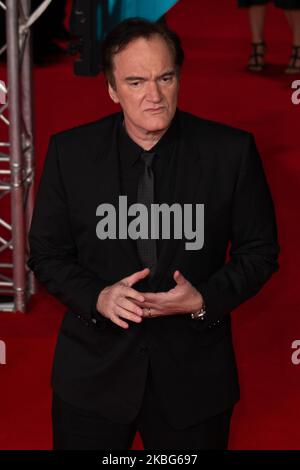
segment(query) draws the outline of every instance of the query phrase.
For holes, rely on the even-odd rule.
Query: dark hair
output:
[[[138,17],[137,17],[124,20],[108,33],[102,44],[102,70],[108,82],[115,88],[115,82],[113,72],[113,57],[135,39],[142,38],[150,38],[154,35],[160,35],[166,42],[172,52],[177,73],[179,72],[184,60],[184,53],[179,36],[173,31],[168,28],[164,23],[158,22],[152,22]]]

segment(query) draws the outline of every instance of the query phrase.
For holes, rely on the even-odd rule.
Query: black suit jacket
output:
[[[274,207],[260,158],[252,135],[244,131],[203,119],[177,109],[180,130],[177,176],[171,185],[165,184],[165,203],[200,203],[205,205],[204,247],[197,251],[185,251],[185,239],[163,240],[157,271],[152,286],[152,291],[167,291],[174,286],[173,273],[177,268],[202,294],[206,303],[207,317],[205,321],[194,321],[188,313],[144,320],[140,325],[129,321],[130,327],[126,331],[99,314],[100,321],[96,327],[91,320],[96,313],[96,303],[100,290],[143,268],[130,240],[100,240],[96,235],[96,207],[104,201],[118,207],[120,185],[116,142],[121,113],[116,113],[100,120],[55,135],[51,138],[37,197],[29,237],[31,253],[28,264],[40,282],[68,307],[59,334],[55,354],[52,378],[53,389],[67,402],[88,410],[94,410],[106,417],[124,423],[133,419],[141,404],[148,364],[150,359],[155,390],[161,408],[172,425],[180,429],[221,412],[234,404],[239,398],[238,376],[231,336],[230,312],[259,291],[265,283],[278,268],[278,246]],[[147,282],[141,281],[133,287],[143,292],[148,289]],[[226,250],[230,248],[230,258],[226,263]]]

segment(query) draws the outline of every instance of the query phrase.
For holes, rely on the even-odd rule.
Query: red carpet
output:
[[[280,270],[257,297],[248,301],[233,313],[234,338],[239,368],[242,398],[235,410],[231,428],[230,449],[300,449],[299,434],[300,409],[299,405],[300,371],[291,361],[291,343],[300,336],[298,272],[300,227],[296,220],[299,213],[299,123],[300,106],[291,103],[291,81],[299,77],[286,77],[282,72],[290,53],[290,35],[283,13],[270,5],[267,20],[266,37],[269,49],[268,61],[272,64],[262,76],[248,74],[244,67],[248,56],[250,39],[246,12],[235,8],[235,1],[220,0],[213,2],[194,0],[181,0],[168,15],[168,23],[181,35],[186,52],[186,59],[181,86],[180,107],[195,114],[249,130],[255,134],[276,206],[281,249]],[[49,380],[55,342],[64,307],[41,290],[30,302],[28,315],[0,313],[0,339],[5,341],[7,346],[7,365],[0,365],[0,449],[51,449],[50,391]],[[116,110],[104,88],[103,77],[81,78],[73,76],[71,58],[64,62],[34,71],[35,89],[36,142],[37,173],[39,177],[49,136],[53,133],[103,116]],[[137,434],[133,448],[142,448],[142,444]]]

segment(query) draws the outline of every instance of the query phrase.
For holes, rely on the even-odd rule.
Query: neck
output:
[[[122,123],[127,133],[132,140],[145,150],[150,150],[161,138],[167,130],[169,126],[165,129],[156,131],[152,131],[138,130],[137,128],[131,127],[128,123],[125,118]]]

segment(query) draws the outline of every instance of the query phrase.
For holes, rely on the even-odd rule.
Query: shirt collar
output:
[[[119,146],[121,161],[122,166],[130,167],[134,165],[139,159],[142,152],[145,152],[145,150],[135,142],[131,138],[128,134],[123,124],[123,112],[121,116],[119,128]],[[177,136],[178,116],[178,111],[176,110],[175,114],[168,129],[167,130],[156,144],[152,148],[147,151],[156,153],[155,159],[157,158],[162,159],[160,158],[168,159],[170,155]]]

